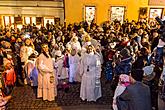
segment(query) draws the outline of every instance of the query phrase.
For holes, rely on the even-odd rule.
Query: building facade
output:
[[[87,12],[87,7],[95,7],[95,22],[99,24],[100,24],[105,21],[110,20],[116,19],[117,18],[121,20],[122,19],[134,20],[138,20],[139,16],[139,11],[140,7],[148,7],[148,0],[65,0],[66,22],[68,23],[72,23],[76,21],[79,22],[85,20],[86,20]]]
[[[90,22],[94,21],[99,24],[100,24],[106,21],[111,21],[116,19],[122,22],[126,19],[130,20],[149,19],[153,19],[157,16],[162,17],[160,18],[164,19],[165,11],[164,12],[165,4],[165,0],[1,0],[0,3],[0,25],[7,26],[7,25],[12,26],[16,25],[20,26],[24,24],[35,24],[38,26],[45,25],[48,19],[50,21],[49,22],[54,24],[58,23],[62,23],[66,22],[66,24],[77,22],[85,21],[85,20],[90,23]]]
[[[64,9],[63,0],[26,0],[4,0],[0,1],[0,24],[5,26],[9,25],[12,26],[15,24],[19,26],[29,24],[37,24],[37,26],[44,25],[46,25],[47,20],[49,20],[49,22],[54,24],[58,22],[64,22]]]

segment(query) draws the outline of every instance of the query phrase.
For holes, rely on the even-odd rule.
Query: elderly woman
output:
[[[101,86],[100,82],[101,72],[101,65],[100,58],[94,53],[94,49],[92,45],[88,45],[90,46],[87,46],[87,50],[86,52],[82,57],[81,63],[80,74],[82,76],[81,87],[80,94],[80,98],[83,100],[87,99],[87,101],[95,101],[102,96],[101,93]]]
[[[42,47],[43,52],[40,54],[37,60],[37,67],[39,72],[38,75],[38,90],[37,97],[39,98],[43,97],[43,101],[44,100],[52,101],[55,100],[55,96],[57,95],[56,88],[55,74],[53,73],[55,73],[54,68],[54,63],[49,53],[49,49],[47,44],[43,44]]]

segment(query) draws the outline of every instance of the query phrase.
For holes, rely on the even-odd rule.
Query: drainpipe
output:
[[[63,4],[64,12],[64,27],[66,27],[66,19],[65,6],[65,0],[63,0]]]

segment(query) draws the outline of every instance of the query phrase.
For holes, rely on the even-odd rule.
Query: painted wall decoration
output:
[[[36,17],[36,25],[38,25],[42,24],[42,21],[43,17]]]
[[[14,17],[14,22],[17,24],[22,24],[22,17]]]
[[[55,22],[55,24],[61,25],[60,24],[60,18],[54,18]]]
[[[94,19],[95,21],[96,8],[95,6],[85,6],[85,21],[89,22],[87,23],[90,24]]]
[[[124,20],[124,16],[125,12],[124,13],[125,7],[119,7],[115,6],[114,8],[112,5],[111,10],[111,21],[117,20],[121,22],[125,21]]]
[[[140,7],[139,10],[139,16],[138,20],[143,22],[144,21],[145,22],[146,21],[148,16],[147,17],[148,12],[146,11],[148,11],[147,7]]]

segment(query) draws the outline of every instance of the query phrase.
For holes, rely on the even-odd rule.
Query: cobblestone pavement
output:
[[[111,88],[110,90],[110,85],[108,82],[106,85],[104,78],[102,80],[102,97],[95,102],[90,102],[82,101],[79,96],[80,94],[80,84],[78,84],[70,85],[70,87],[69,92],[65,93],[64,91],[60,90],[58,91],[58,95],[55,101],[50,102],[44,101],[41,100],[43,99],[37,99],[35,98],[35,94],[33,93],[33,89],[29,86],[19,87],[15,87],[13,93],[13,99],[9,102],[7,106],[7,110],[87,110],[85,109],[92,110],[111,110],[112,97],[113,95]]]
[[[159,110],[165,110],[165,102],[164,101],[160,99],[160,98],[159,96],[158,102]]]

